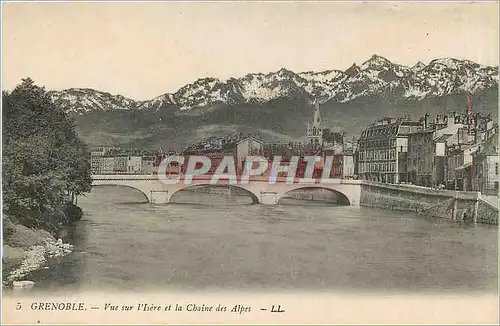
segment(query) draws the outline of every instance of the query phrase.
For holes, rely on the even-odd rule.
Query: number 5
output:
[[[16,305],[16,310],[20,310],[21,308],[21,303],[18,302]]]

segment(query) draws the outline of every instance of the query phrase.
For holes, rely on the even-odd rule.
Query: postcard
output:
[[[498,82],[498,2],[408,2],[312,1],[24,2],[4,1],[2,11],[2,324],[499,324],[498,263]]]

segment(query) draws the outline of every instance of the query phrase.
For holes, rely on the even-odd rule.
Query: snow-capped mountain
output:
[[[95,111],[100,111],[123,110],[133,109],[137,107],[137,102],[133,100],[120,95],[112,95],[112,94],[91,89],[86,89],[72,88],[62,91],[51,91],[49,93],[54,103],[66,108],[69,113],[83,114]]]
[[[427,65],[420,62],[411,67],[395,64],[380,56],[374,54],[370,59],[360,65],[354,64],[345,71],[333,70],[318,72],[305,72],[297,73],[284,69],[269,74],[257,73],[249,74],[240,78],[231,78],[225,81],[214,78],[203,78],[182,87],[177,92],[164,94],[148,101],[135,101],[119,95],[113,95],[89,89],[71,89],[52,92],[52,96],[55,102],[66,107],[69,112],[83,114],[94,111],[123,110],[137,109],[142,110],[156,110],[163,107],[174,107],[182,111],[216,105],[231,105],[264,103],[281,98],[294,98],[302,95],[311,101],[317,99],[322,102],[332,101],[340,103],[346,103],[365,96],[377,95],[402,99],[410,101],[420,101],[424,99],[468,92],[473,93],[498,87],[498,67],[484,66],[471,61],[448,58],[435,59]]]

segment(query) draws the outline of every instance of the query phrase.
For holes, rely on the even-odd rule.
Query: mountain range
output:
[[[434,59],[428,65],[420,62],[411,67],[393,63],[381,56],[374,55],[360,65],[354,64],[345,71],[335,70],[296,73],[283,68],[273,73],[252,73],[240,78],[221,80],[214,78],[202,78],[182,87],[176,93],[167,93],[147,101],[140,101],[91,89],[74,88],[50,92],[53,101],[74,115],[80,135],[91,145],[109,144],[134,147],[181,147],[210,136],[219,136],[237,132],[251,132],[258,131],[269,141],[281,140],[285,141],[304,139],[306,122],[312,117],[312,102],[318,100],[321,104],[321,112],[327,127],[335,131],[343,130],[354,136],[375,119],[384,116],[396,116],[406,113],[417,119],[426,112],[432,114],[466,110],[467,104],[465,94],[469,92],[474,110],[498,116],[498,67],[485,66],[471,61],[448,58]]]

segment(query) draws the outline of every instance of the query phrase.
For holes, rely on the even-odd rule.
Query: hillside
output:
[[[213,78],[203,78],[182,87],[177,92],[164,94],[148,101],[136,101],[120,96],[89,89],[71,89],[51,92],[53,101],[75,116],[79,133],[90,145],[109,144],[136,147],[180,147],[206,137],[259,130],[267,140],[295,140],[304,137],[306,123],[313,113],[311,104],[316,98],[322,103],[321,112],[327,126],[335,130],[344,130],[354,136],[375,119],[382,116],[396,116],[405,113],[418,117],[427,112],[431,114],[467,110],[465,94],[470,93],[474,110],[491,114],[497,118],[498,104],[498,67],[483,66],[470,61],[447,58],[433,60],[427,65],[420,62],[411,67],[395,64],[380,56],[375,55],[360,65],[354,64],[345,71],[334,70],[297,73],[284,69],[268,74],[256,73],[223,81]]]

